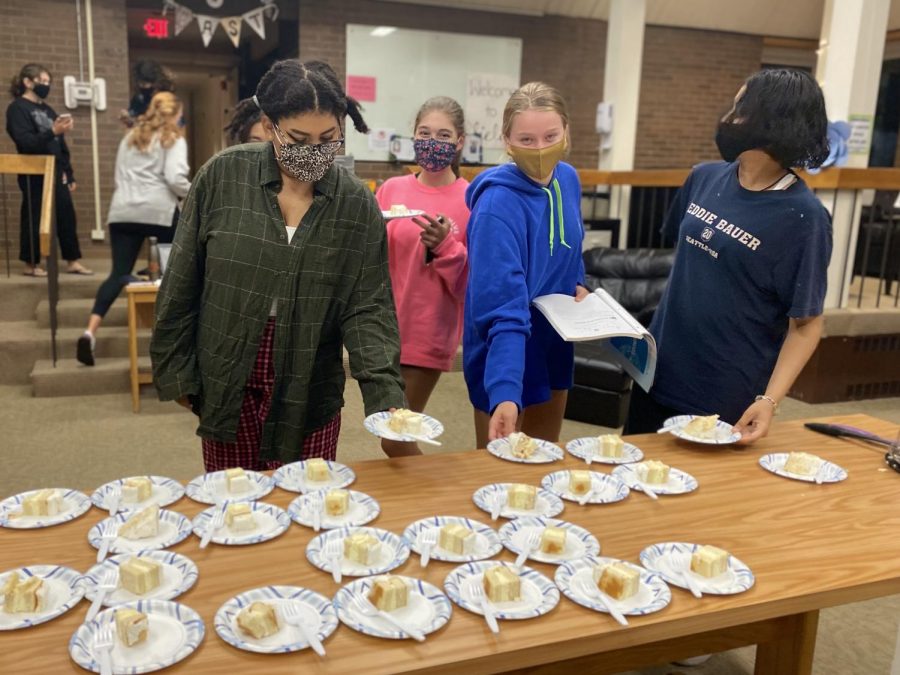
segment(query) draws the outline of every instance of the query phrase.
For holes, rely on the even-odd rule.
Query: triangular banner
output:
[[[197,14],[195,15],[200,31],[204,46],[207,47],[211,41],[219,24],[218,19],[210,16]]]
[[[238,16],[224,17],[220,22],[224,31],[232,42],[235,48],[239,47],[241,32],[242,17]]]
[[[253,29],[260,38],[264,40],[266,39],[264,8],[258,8],[244,13],[242,17],[249,27]]]
[[[260,0],[264,4],[264,8],[267,18],[273,21],[277,21],[279,14],[279,9],[274,0]]]
[[[175,10],[174,21],[174,34],[177,36],[191,23],[194,17],[193,12],[189,9],[176,3],[171,3]]]

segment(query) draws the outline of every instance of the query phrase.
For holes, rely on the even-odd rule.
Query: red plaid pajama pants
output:
[[[282,462],[275,460],[261,460],[259,454],[263,427],[271,407],[274,381],[273,348],[275,328],[275,318],[270,318],[263,333],[253,370],[244,388],[244,394],[235,442],[225,442],[202,439],[203,457],[206,471],[210,472],[235,467],[258,471],[273,470],[281,466]],[[302,458],[320,457],[329,460],[335,460],[341,421],[339,412],[328,422],[305,438],[301,454]]]

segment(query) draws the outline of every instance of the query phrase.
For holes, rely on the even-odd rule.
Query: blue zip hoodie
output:
[[[466,201],[471,213],[467,234],[469,274],[464,314],[464,371],[471,401],[477,409],[490,413],[502,401],[513,401],[521,408],[548,400],[551,389],[571,387],[573,365],[573,345],[564,342],[531,303],[534,298],[551,293],[574,295],[578,283],[584,284],[584,266],[582,256],[583,227],[580,210],[581,188],[576,170],[566,163],[559,163],[547,188],[529,178],[512,162],[480,173],[466,191]]]

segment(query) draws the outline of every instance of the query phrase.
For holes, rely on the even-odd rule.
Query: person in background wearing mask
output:
[[[393,204],[403,204],[412,209],[425,211],[423,218],[395,218],[387,223],[388,248],[391,278],[401,340],[401,368],[410,409],[422,413],[442,371],[451,370],[460,343],[467,274],[466,231],[469,213],[464,201],[468,182],[457,176],[459,156],[464,142],[465,127],[463,109],[454,99],[436,96],[426,101],[418,111],[414,125],[416,162],[421,169],[418,174],[394,177],[386,181],[378,191],[376,198],[382,210],[389,210]],[[394,446],[392,455],[420,453],[416,443],[388,442]]]
[[[251,97],[240,101],[235,107],[231,120],[223,129],[230,145],[246,143],[264,142],[270,140],[262,121],[262,112]]]
[[[519,428],[530,436],[556,442],[560,434],[568,391],[573,385],[574,353],[572,344],[564,341],[531,302],[538,296],[554,293],[573,295],[578,302],[586,296],[582,255],[583,227],[580,210],[581,188],[575,168],[561,161],[567,151],[569,118],[565,102],[557,90],[541,82],[530,82],[514,92],[504,108],[502,136],[513,162],[480,173],[465,194],[471,213],[468,232],[469,279],[465,302],[463,347],[465,379],[475,411],[476,446],[483,449],[489,440],[503,438]]]
[[[121,111],[120,120],[129,128],[134,125],[135,121],[146,112],[155,94],[159,92],[175,92],[174,79],[168,70],[155,61],[143,60],[137,62],[133,68],[133,79],[137,86],[137,90],[131,99],[128,110]]]
[[[356,101],[346,95],[334,71],[325,63],[288,60],[275,63],[260,81],[255,95],[272,142],[233,146],[214,156],[196,175],[185,203],[156,305],[156,322],[150,347],[154,380],[161,400],[175,400],[197,413],[206,471],[237,467],[260,470],[311,457],[335,459],[345,378],[342,354],[346,346],[352,375],[359,381],[367,415],[405,405],[399,366],[399,338],[390,287],[385,226],[373,193],[333,160],[344,143],[344,118],[349,115],[358,131],[368,132]]]
[[[187,143],[178,121],[181,115],[181,104],[173,93],[161,92],[154,96],[149,108],[120,142],[116,158],[115,187],[107,217],[113,265],[110,274],[98,290],[86,330],[77,343],[76,359],[86,366],[93,366],[97,332],[107,312],[125,285],[146,238],[155,236],[160,243],[171,243],[178,213],[178,201],[185,197],[190,187]]]
[[[10,91],[13,98],[6,111],[6,129],[20,154],[55,156],[56,182],[54,197],[57,235],[62,256],[67,262],[66,273],[89,275],[94,273],[79,262],[81,254],[76,228],[76,215],[71,195],[77,187],[64,134],[74,128],[71,114],[59,115],[44,101],[50,94],[51,76],[48,70],[41,65],[32,63],[24,66],[12,80]],[[20,258],[25,264],[24,274],[28,276],[45,277],[47,272],[40,268],[40,218],[44,177],[20,175],[17,181],[24,195],[21,208]]]
[[[832,241],[830,216],[821,203],[791,168],[816,167],[828,156],[827,119],[822,91],[814,79],[802,71],[769,68],[750,77],[736,94],[732,108],[719,122],[715,139],[724,161],[695,166],[677,195],[662,228],[664,236],[677,241],[676,258],[667,287],[649,328],[659,346],[656,378],[649,395],[634,387],[625,434],[655,431],[669,417],[677,414],[718,415],[743,435],[742,443],[750,443],[766,435],[777,407],[816,348],[823,326],[822,313]]]

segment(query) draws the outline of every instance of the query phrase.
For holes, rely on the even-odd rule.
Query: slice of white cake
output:
[[[824,461],[819,457],[815,455],[803,452],[790,452],[784,466],[783,471],[805,476],[811,476],[816,474]]]
[[[57,489],[43,489],[32,493],[26,496],[22,502],[22,510],[20,515],[25,516],[55,516],[64,511],[64,504],[62,496]]]
[[[256,639],[261,639],[279,632],[279,626],[274,606],[264,602],[256,601],[239,612],[236,618],[237,625],[244,632]]]
[[[124,589],[136,595],[145,595],[159,586],[161,582],[161,563],[147,558],[133,557],[119,566],[119,585]]]
[[[711,438],[715,437],[716,425],[720,415],[716,415],[706,416],[694,416],[691,421],[686,424],[683,429],[684,433],[699,438]]]
[[[399,408],[394,411],[388,421],[388,426],[391,431],[400,434],[405,434],[420,435],[422,431],[423,415],[404,408]]]
[[[249,478],[243,468],[238,467],[225,470],[226,489],[230,494],[239,494],[251,491],[251,483]]]
[[[521,599],[521,580],[515,573],[506,566],[500,565],[486,569],[483,576],[483,584],[486,595],[492,603],[513,602]]]
[[[617,600],[624,600],[638,593],[640,581],[640,575],[639,571],[623,562],[597,565],[593,570],[593,578],[599,589],[604,593]]]
[[[388,575],[379,578],[375,580],[369,593],[368,598],[375,607],[382,611],[389,612],[407,606],[409,590],[406,582],[398,576]]]
[[[151,505],[139,511],[127,519],[118,529],[118,536],[132,540],[149,538],[157,536],[159,531],[159,516],[160,508],[156,503]]]
[[[668,482],[669,478],[670,467],[662,462],[655,460],[648,460],[634,465],[634,469],[639,479],[643,482],[649,484],[664,484]]]
[[[542,553],[553,555],[562,555],[565,549],[566,535],[566,529],[549,526],[542,531],[539,548]]]
[[[568,491],[574,495],[584,495],[592,488],[592,479],[591,472],[578,470],[570,470],[568,478]]]
[[[326,514],[332,516],[341,516],[346,514],[350,507],[350,492],[342,489],[334,489],[328,491],[325,497],[324,505]]]
[[[406,205],[402,204],[392,204],[390,207],[390,215],[395,216],[401,216],[408,213],[408,209]]]
[[[121,488],[121,498],[124,503],[140,503],[150,498],[152,494],[152,483],[150,479],[146,477],[133,477],[125,479]]]
[[[729,554],[723,550],[714,546],[704,545],[694,551],[691,558],[691,570],[699,575],[712,578],[725,573],[728,568],[728,564]]]
[[[438,545],[443,549],[451,553],[458,555],[471,555],[475,550],[477,539],[475,532],[464,526],[458,523],[452,523],[442,526],[439,533],[439,540]]]
[[[537,447],[537,443],[529,436],[521,432],[513,432],[506,438],[509,445],[511,455],[516,458],[527,459],[533,455]]]
[[[120,641],[127,647],[131,647],[142,642],[146,642],[149,631],[149,622],[146,614],[131,608],[126,607],[115,610],[115,614],[116,634]]]
[[[227,505],[225,513],[225,522],[227,526],[232,532],[241,533],[251,531],[257,528],[257,524],[253,512],[249,504],[245,503],[235,503]]]
[[[598,454],[604,457],[615,458],[623,457],[624,447],[624,442],[621,437],[615,434],[605,434],[597,437],[597,446]]]
[[[306,473],[306,479],[313,482],[324,482],[330,480],[330,473],[328,464],[323,458],[312,458],[305,461]]]
[[[507,503],[510,508],[521,510],[533,510],[535,506],[537,491],[536,487],[524,484],[511,484],[507,490]]]
[[[344,539],[344,558],[363,565],[370,565],[377,559],[381,546],[381,542],[375,537],[363,532],[357,532]]]
[[[21,577],[17,571],[13,571],[8,576],[0,592],[4,600],[2,610],[7,613],[35,613],[41,611],[46,605],[47,588],[42,579],[35,576]]]

